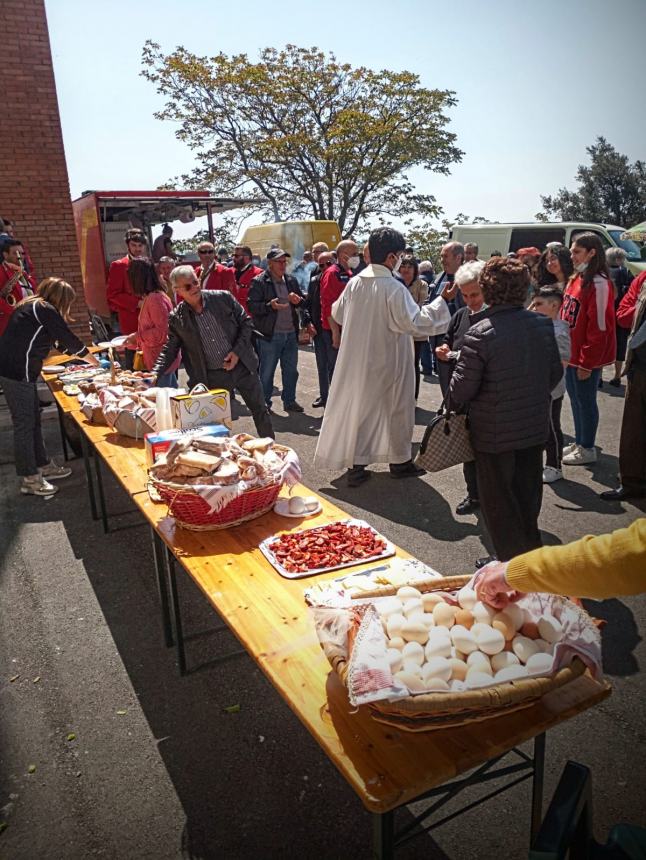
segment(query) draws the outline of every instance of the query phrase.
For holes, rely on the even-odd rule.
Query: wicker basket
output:
[[[368,706],[374,719],[406,731],[417,732],[427,731],[438,728],[454,727],[499,716],[531,706],[544,695],[576,679],[587,671],[584,663],[576,657],[571,664],[549,677],[524,678],[481,689],[468,690],[461,692],[436,692],[407,697],[394,702],[383,701],[373,703]],[[432,580],[422,584],[418,582],[413,584],[421,591],[457,591],[471,580],[471,576],[458,576]],[[323,646],[330,663],[343,682],[347,683],[348,664],[346,656],[332,648]],[[378,589],[378,596],[394,595],[399,586],[385,586]],[[362,594],[361,599],[369,595]]]
[[[189,486],[156,480],[151,476],[150,482],[164,502],[168,505],[170,515],[174,517],[180,527],[196,531],[229,528],[263,515],[272,509],[279,495],[282,483],[277,481],[259,488],[246,490],[217,512],[211,510],[207,502]]]

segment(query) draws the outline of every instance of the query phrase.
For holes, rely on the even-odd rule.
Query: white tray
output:
[[[332,522],[306,530],[312,532],[340,523],[370,528],[386,545],[382,553],[357,559],[335,566],[313,569],[301,572],[295,572],[287,571],[274,556],[268,545],[275,540],[277,534],[260,542],[259,549],[272,566],[284,577],[290,579],[305,578],[332,571],[369,563],[395,555],[396,550],[393,544],[385,538],[364,520],[351,518]]]
[[[320,502],[317,503],[317,507],[311,510],[307,510],[302,513],[293,513],[289,511],[289,499],[284,497],[278,499],[273,508],[275,513],[281,516],[292,518],[309,518],[316,515],[321,512],[322,506]]]

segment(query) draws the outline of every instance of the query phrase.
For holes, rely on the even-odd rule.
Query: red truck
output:
[[[184,223],[192,222],[197,217],[207,216],[209,236],[214,240],[212,215],[247,205],[249,201],[241,199],[212,197],[208,191],[157,191],[88,191],[72,202],[80,256],[85,297],[88,308],[109,323],[110,313],[106,298],[107,275],[110,263],[124,256],[126,252],[123,236],[129,227],[142,227],[148,236],[149,246],[152,249],[152,226],[179,220]]]

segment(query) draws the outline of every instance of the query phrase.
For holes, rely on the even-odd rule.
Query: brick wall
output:
[[[50,275],[62,277],[75,287],[77,297],[73,310],[75,321],[71,327],[89,343],[88,317],[83,292],[80,262],[72,211],[69,184],[53,70],[44,0],[2,0],[2,25],[5,35],[2,48],[7,102],[4,121],[0,125],[0,214],[16,222],[16,236],[27,244],[39,280]]]

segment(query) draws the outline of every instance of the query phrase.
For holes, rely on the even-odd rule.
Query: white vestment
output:
[[[332,309],[333,318],[342,326],[341,341],[314,461],[318,467],[336,469],[375,463],[403,463],[410,459],[415,407],[414,393],[415,381],[413,336],[443,334],[448,328],[450,313],[444,299],[440,297],[420,309],[404,284],[394,278],[387,267],[373,264],[351,279]]]

